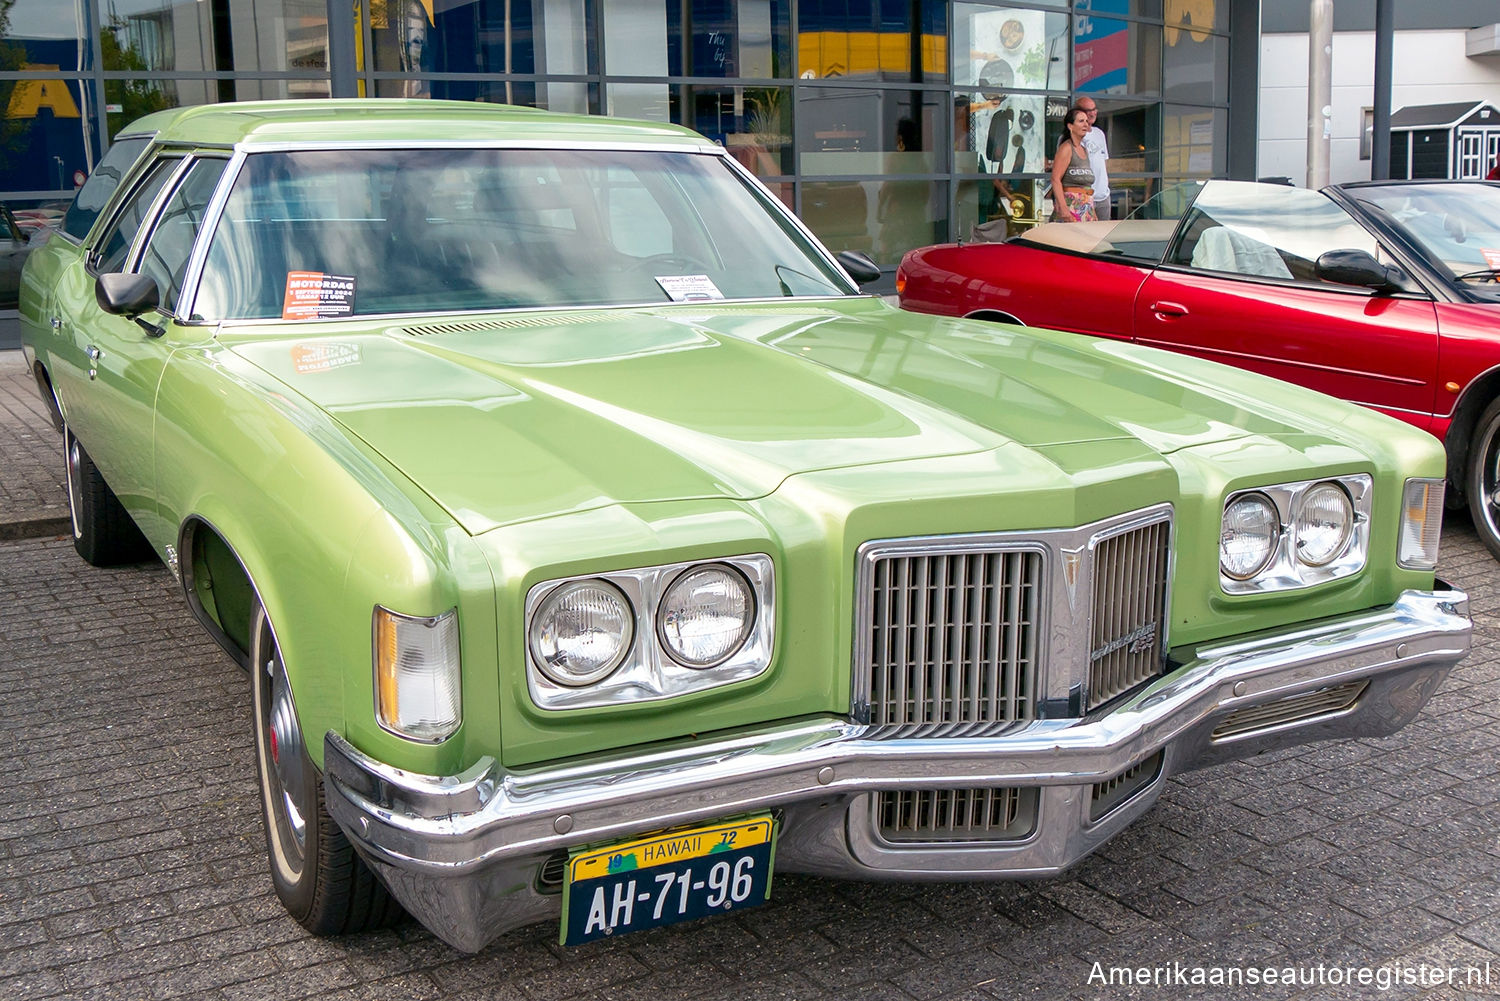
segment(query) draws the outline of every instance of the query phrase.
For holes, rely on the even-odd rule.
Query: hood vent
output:
[[[616,314],[600,312],[580,313],[528,315],[479,321],[460,321],[398,328],[400,333],[410,336],[427,336],[439,334],[478,332],[511,329],[575,325],[600,322],[615,318]]]

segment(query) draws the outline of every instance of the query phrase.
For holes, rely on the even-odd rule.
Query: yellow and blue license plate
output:
[[[565,874],[561,943],[568,945],[761,904],[769,897],[775,836],[774,823],[769,815],[755,815],[572,852]]]

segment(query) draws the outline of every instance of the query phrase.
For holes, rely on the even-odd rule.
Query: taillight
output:
[[[898,266],[895,278],[895,288],[898,295],[903,294],[907,281],[903,266]]]

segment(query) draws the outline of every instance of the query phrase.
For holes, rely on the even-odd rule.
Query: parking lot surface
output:
[[[193,623],[173,580],[161,565],[97,571],[78,560],[66,538],[0,541],[0,930],[0,998],[61,998],[581,999],[766,998],[934,999],[1150,997],[1462,997],[1500,993],[1500,754],[1500,675],[1494,624],[1500,571],[1460,514],[1445,526],[1442,575],[1470,591],[1475,647],[1416,722],[1392,738],[1324,743],[1179,776],[1144,820],[1065,877],[1026,884],[860,884],[778,874],[770,903],[753,910],[564,951],[551,924],[509,933],[476,957],[456,953],[411,921],[389,931],[328,941],[310,937],[283,913],[266,873],[255,788],[247,677]],[[1301,981],[1237,988],[1191,984],[1192,971],[1250,969],[1292,970]],[[1428,979],[1383,990],[1348,982],[1362,968]],[[1112,967],[1157,969],[1146,984],[1105,981]],[[1434,968],[1455,969],[1458,982],[1434,985]]]

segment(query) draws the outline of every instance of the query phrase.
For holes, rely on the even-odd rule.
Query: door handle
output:
[[[1150,306],[1151,311],[1159,316],[1166,317],[1183,316],[1188,315],[1189,311],[1186,307],[1176,302],[1164,301],[1155,301]]]
[[[95,346],[91,344],[86,347],[85,353],[89,362],[88,377],[91,380],[95,380],[97,376],[97,364],[102,352]]]

